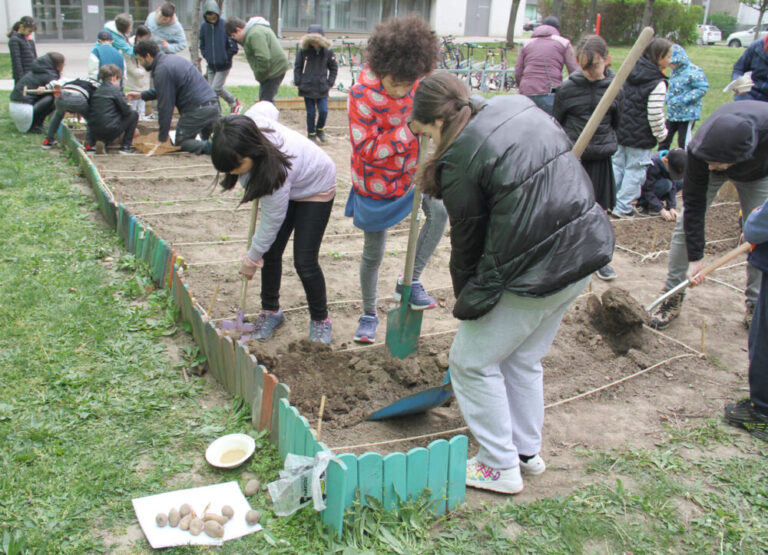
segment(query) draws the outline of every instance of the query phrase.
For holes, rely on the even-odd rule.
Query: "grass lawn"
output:
[[[198,356],[165,293],[152,288],[146,269],[123,250],[114,233],[103,225],[90,195],[76,187],[77,169],[58,151],[46,153],[39,149],[40,137],[17,134],[7,115],[8,92],[0,95],[0,189],[0,384],[0,553],[88,553],[109,550],[114,541],[136,525],[130,498],[198,485],[239,479],[241,471],[212,470],[202,459],[206,444],[224,432],[253,432],[247,422],[247,411],[237,399],[223,405],[210,402],[217,389],[201,377],[184,382],[179,370]],[[222,553],[299,552],[489,553],[675,552],[762,553],[768,551],[768,444],[720,426],[716,419],[689,419],[669,428],[653,449],[626,447],[612,452],[580,451],[591,469],[571,494],[524,504],[510,501],[433,520],[416,501],[395,517],[373,507],[356,507],[340,543],[324,531],[309,507],[286,519],[271,516],[266,495],[260,492],[251,504],[263,511],[265,531],[223,545]],[[692,60],[703,65],[715,90],[729,81],[730,64],[741,51],[718,47],[690,48]],[[267,440],[259,435],[257,453],[246,468],[266,482],[276,479],[279,459]],[[150,552],[142,537],[127,549],[131,552]],[[236,92],[251,103],[255,88],[248,87]],[[173,361],[175,341],[187,345]],[[169,552],[194,552],[188,547]]]
[[[0,53],[0,79],[13,79],[12,66],[11,62],[10,53]]]

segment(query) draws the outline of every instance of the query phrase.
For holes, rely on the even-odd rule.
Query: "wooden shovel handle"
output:
[[[249,224],[247,244],[247,248],[250,249],[252,239],[255,232],[255,228],[259,204],[259,200],[257,199],[253,201]],[[247,297],[248,279],[244,276],[242,276],[242,282],[240,302],[239,306],[241,311],[245,312],[246,295]]]
[[[753,246],[749,243],[745,242],[724,254],[700,270],[696,275],[701,275],[706,276],[715,270],[741,255],[751,250]]]
[[[616,74],[588,121],[576,142],[572,150],[575,155],[580,158],[621,88],[639,58],[654,36],[654,30],[650,27],[645,27],[641,33]]]
[[[410,227],[407,247],[406,262],[403,277],[403,285],[410,286],[413,278],[413,272],[415,261],[417,236],[419,231],[418,220],[418,214],[421,203],[421,194],[414,182],[414,196],[410,221]],[[426,162],[429,143],[429,137],[423,134],[420,140],[418,166],[420,167]]]

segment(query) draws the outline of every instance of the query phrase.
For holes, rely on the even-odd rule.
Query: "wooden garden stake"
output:
[[[701,350],[703,354],[705,351],[705,342],[706,326],[706,322],[702,319],[701,326]]]
[[[590,293],[591,294],[593,290],[592,280],[591,279],[588,285],[588,293]]]
[[[652,238],[652,242],[650,250],[652,253],[655,252],[655,247],[657,242],[658,234],[658,230],[655,230]]]
[[[207,313],[210,320],[210,318],[212,313],[219,289],[220,285],[220,282],[217,282],[209,305]]]
[[[326,396],[323,394],[320,401],[320,406],[318,414],[318,420],[316,432],[316,438],[319,443],[321,438],[322,422],[325,404],[326,400]]]

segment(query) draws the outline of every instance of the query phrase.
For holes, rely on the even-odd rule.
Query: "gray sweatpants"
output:
[[[522,297],[506,291],[491,312],[477,319],[461,321],[450,350],[449,363],[453,389],[463,416],[472,434],[480,445],[476,460],[495,469],[508,469],[519,465],[518,454],[537,455],[541,448],[544,416],[543,371],[541,360],[548,352],[567,308],[587,286],[590,279],[589,275],[555,294],[544,298]]]
[[[667,278],[665,286],[666,292],[685,280],[689,265],[684,230],[684,210],[677,221],[670,240],[670,249]],[[743,182],[731,180],[737,191],[742,211],[743,218],[747,217],[753,209],[763,204],[768,196],[768,177],[754,181]],[[760,288],[761,272],[748,263],[747,270],[746,303],[755,306]],[[706,204],[707,210],[722,186],[729,178],[710,172],[707,194]]]
[[[364,313],[376,313],[378,277],[379,268],[385,253],[387,230],[364,233],[364,244],[360,267],[360,279]],[[446,210],[441,200],[425,196],[422,200],[422,208],[426,217],[418,238],[415,258],[413,279],[417,281],[438,244],[446,228],[448,219]]]
[[[211,87],[214,91],[219,96],[232,107],[233,107],[236,101],[235,97],[226,89],[223,87],[229,74],[230,70],[216,71],[209,67],[208,66],[206,77]]]

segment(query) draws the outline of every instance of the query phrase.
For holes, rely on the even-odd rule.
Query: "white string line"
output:
[[[138,218],[142,218],[158,216],[175,215],[185,215],[201,213],[207,213],[228,211],[233,213],[239,211],[244,212],[249,211],[249,207],[245,206],[238,206],[234,208],[229,207],[215,208],[208,209],[194,210],[171,211],[147,213],[134,215]]]
[[[234,263],[240,263],[242,259],[238,258],[239,259],[216,260],[203,262],[187,262],[187,266],[192,267],[196,267],[222,265],[228,265]],[[319,255],[325,257],[342,258],[354,255],[360,255],[364,252],[361,250],[359,251],[354,251],[334,252],[326,253],[320,252]],[[450,250],[451,246],[449,245],[438,245],[435,250]],[[293,254],[284,254],[282,258],[284,259],[293,259]],[[389,254],[393,253],[393,251],[387,251]]]
[[[723,266],[712,271],[719,271],[733,268],[743,266],[747,264],[747,261],[743,261],[741,262],[725,266]]]
[[[211,168],[211,164],[199,164],[197,165],[181,166],[163,167],[151,168],[140,170],[120,170],[108,168],[99,168],[102,169],[106,169],[110,173],[126,173],[130,174],[141,173],[148,173],[157,171],[174,170],[185,170],[195,168]]]
[[[341,300],[327,302],[327,305],[362,304],[362,299],[343,299]],[[309,305],[301,305],[299,306],[282,309],[284,313],[289,312],[293,312],[308,309]],[[449,289],[452,289],[452,285],[446,285],[448,286],[432,287],[428,290],[431,292]],[[378,301],[393,301],[395,300],[393,296],[386,297],[380,297]],[[230,318],[217,318],[209,320],[212,322],[217,322],[232,319]],[[259,313],[250,313],[244,315],[244,318],[248,318],[258,316]]]
[[[185,175],[171,175],[169,176],[158,176],[150,177],[130,176],[126,177],[116,176],[109,176],[117,179],[121,183],[133,181],[147,181],[148,179],[168,181],[172,179],[174,184],[181,180],[186,180],[186,178],[191,176]],[[207,178],[214,177],[217,173],[198,173],[193,176],[195,178]]]
[[[171,242],[172,245],[177,246],[198,246],[224,244],[235,244],[244,243],[248,242],[246,237],[237,236],[226,240],[212,241],[188,242]],[[360,237],[364,236],[365,232],[357,232],[359,233],[339,234],[325,234],[324,239],[328,238],[333,239],[339,238]],[[387,230],[388,235],[397,234],[408,233],[410,229],[405,228],[401,229]],[[292,237],[289,242],[293,241]]]
[[[740,288],[738,288],[730,284],[710,276],[706,278],[708,279],[706,280],[711,281],[724,286],[733,290],[739,293],[739,294],[743,294],[744,290]]]
[[[208,202],[212,201],[233,203],[239,201],[238,197],[228,198],[217,198],[210,196],[206,197],[201,197],[189,199],[152,200],[141,201],[125,200],[123,204],[130,205],[166,204],[170,205],[178,203]]]
[[[644,328],[661,337],[677,344],[687,349],[698,356],[706,356],[702,352],[671,336],[653,328],[643,323],[643,328]]]
[[[594,394],[635,378],[673,361],[682,359],[695,357],[697,355],[685,353],[685,354],[677,355],[627,376],[586,392],[552,403],[545,405],[545,410],[551,409]],[[449,430],[404,438],[362,444],[330,447],[331,451],[353,450],[397,443],[412,441],[462,432],[470,430],[467,425]]]

